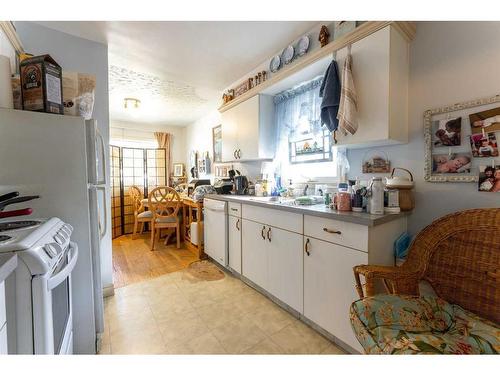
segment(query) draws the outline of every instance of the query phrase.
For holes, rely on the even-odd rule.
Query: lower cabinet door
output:
[[[228,235],[229,257],[229,267],[233,270],[241,274],[241,262],[242,258],[241,249],[241,235],[242,219],[234,216],[229,216],[228,229]]]
[[[304,251],[306,247],[310,255],[304,252],[304,315],[315,323],[358,351],[362,352],[362,348],[358,342],[351,328],[349,317],[349,310],[351,303],[359,298],[356,292],[353,271],[354,266],[368,263],[368,258],[366,253],[308,237],[304,237]]]
[[[268,278],[269,292],[276,297],[299,312],[303,314],[303,274],[302,235],[273,227],[266,227],[266,238],[268,249],[267,253],[268,257]]]
[[[242,253],[242,275],[264,289],[268,290],[267,259],[267,244],[265,238],[265,232],[267,228],[265,225],[242,219],[241,235]]]

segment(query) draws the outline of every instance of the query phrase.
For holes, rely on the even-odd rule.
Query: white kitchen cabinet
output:
[[[267,255],[268,291],[277,298],[299,312],[303,313],[303,265],[302,242],[303,235],[272,227],[266,227]]]
[[[268,95],[255,95],[255,96],[222,113],[221,115],[222,131],[222,161],[267,159],[266,158],[274,158],[274,106],[273,97]]]
[[[292,232],[249,220],[243,219],[241,243],[242,249],[242,275],[258,285],[283,302],[299,312],[303,312],[303,275],[302,234]]]
[[[351,249],[339,245],[305,236],[304,241],[304,249],[308,249],[309,255],[304,252],[304,316],[320,326],[330,333],[355,349],[363,351],[352,331],[349,318],[349,308],[352,302],[359,298],[356,292],[353,271],[354,266],[368,263],[368,257],[367,253]]]
[[[241,218],[235,216],[229,215],[228,226],[228,244],[229,266],[231,269],[241,274],[241,261],[242,257],[241,240],[241,226],[242,228]]]
[[[265,232],[266,226],[262,224],[243,219],[242,224],[241,244],[242,248],[242,274],[247,278],[262,288],[268,290],[267,254],[267,250]]]
[[[401,33],[393,26],[386,27],[352,44],[351,48],[353,77],[358,99],[358,131],[353,135],[342,136],[339,131],[337,135],[338,145],[353,147],[362,147],[408,143],[408,98],[409,64],[409,43]],[[347,52],[345,48],[337,51],[337,61],[340,69],[342,68]]]

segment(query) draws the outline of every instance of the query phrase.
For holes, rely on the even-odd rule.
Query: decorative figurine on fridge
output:
[[[326,25],[322,25],[320,31],[318,40],[320,41],[321,47],[323,47],[329,43],[329,38],[330,34]]]

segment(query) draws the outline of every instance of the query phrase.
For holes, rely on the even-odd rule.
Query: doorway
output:
[[[129,195],[130,186],[136,186],[141,192],[143,198],[147,198],[150,191],[159,186],[164,186],[168,183],[167,170],[166,150],[159,148],[143,148],[123,147],[111,145],[110,147],[112,222],[112,233],[113,277],[115,288],[157,277],[166,273],[174,272],[185,268],[198,258],[195,254],[182,246],[180,250],[173,245],[165,245],[160,241],[154,252],[150,250],[150,235],[148,231],[132,238],[135,217],[133,202]]]

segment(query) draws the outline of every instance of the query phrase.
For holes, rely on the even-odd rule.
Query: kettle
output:
[[[249,185],[248,180],[246,176],[239,175],[234,177],[234,185],[235,193],[238,195],[243,195],[247,194],[248,187]]]
[[[392,172],[390,177],[386,177],[386,187],[389,189],[399,189],[399,206],[401,211],[411,211],[415,206],[415,202],[412,190],[414,186],[414,181],[412,173],[408,170],[403,168],[393,168]],[[410,177],[393,176],[396,169],[404,171],[408,173]]]
[[[387,188],[402,189],[409,189],[413,188],[414,183],[413,180],[413,176],[412,174],[409,170],[402,168],[397,167],[393,169],[390,177],[386,177],[386,182],[385,184]],[[394,176],[394,173],[396,169],[404,171],[408,173],[410,177]]]

